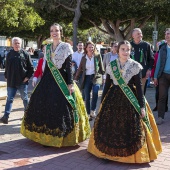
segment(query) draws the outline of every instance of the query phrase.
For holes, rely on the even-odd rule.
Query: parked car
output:
[[[105,54],[109,52],[110,52],[110,47],[102,47],[104,48],[100,48],[100,53],[102,57],[103,60],[104,54]]]
[[[31,55],[32,62],[34,67],[34,70],[36,70],[38,63],[39,59],[38,54],[38,50],[35,50],[33,55]]]

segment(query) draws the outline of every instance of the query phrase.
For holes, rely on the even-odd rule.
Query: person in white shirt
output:
[[[77,51],[73,53],[72,57],[72,61],[75,71],[74,69],[75,74],[80,64],[84,51],[84,46],[83,41],[82,43],[81,41],[77,43]]]
[[[118,44],[118,42],[114,41],[113,43],[112,41],[110,48],[111,46],[111,52],[106,53],[103,58],[103,64],[105,71],[107,66],[111,61],[112,61],[118,58],[117,50]],[[105,83],[106,77],[106,75],[104,75],[103,78],[103,88]]]
[[[72,68],[73,76],[75,76],[78,68],[79,68],[80,63],[83,55],[84,53],[84,46],[83,42],[79,41],[77,44],[77,51],[72,54]],[[82,76],[81,75],[78,81],[78,84],[77,84],[80,89],[80,85],[82,80]],[[85,96],[84,91],[85,90],[81,89],[83,100],[85,100]]]

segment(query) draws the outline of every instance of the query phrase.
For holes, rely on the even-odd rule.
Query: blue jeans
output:
[[[82,80],[82,74],[79,79],[79,84],[78,85],[79,89],[81,89],[81,91],[82,97],[85,102],[85,98],[84,89],[82,89],[81,88]]]
[[[86,75],[85,80],[84,89],[85,99],[86,109],[89,116],[90,114],[90,110],[95,111],[96,109],[97,102],[98,98],[98,92],[100,88],[100,85],[98,84],[93,84],[93,81],[94,75]],[[90,104],[90,95],[92,89],[92,96],[91,107]]]
[[[8,118],[11,111],[14,98],[16,94],[17,90],[19,90],[21,97],[22,101],[23,99],[24,108],[25,110],[28,104],[28,95],[27,93],[28,85],[21,85],[14,88],[10,87],[7,87],[7,99],[6,103],[4,116]]]

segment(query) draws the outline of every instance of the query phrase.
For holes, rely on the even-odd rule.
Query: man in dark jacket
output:
[[[135,28],[134,30],[133,28],[132,35],[133,41],[131,43],[132,47],[131,54],[131,58],[138,62],[143,66],[142,75],[142,85],[143,91],[144,93],[144,89],[146,81],[149,77],[151,73],[151,70],[153,66],[154,62],[154,58],[152,49],[150,44],[149,43],[142,40],[143,36],[142,32],[140,28]]]
[[[1,123],[8,124],[8,120],[10,112],[11,112],[12,106],[13,101],[16,94],[17,90],[19,90],[21,97],[23,101],[24,107],[26,109],[28,102],[28,97],[27,93],[28,85],[28,81],[31,77],[34,71],[32,62],[30,56],[27,52],[22,49],[21,50],[21,46],[22,40],[18,37],[14,37],[12,40],[12,44],[13,48],[7,55],[6,59],[5,74],[5,78],[7,81],[7,97],[5,109],[5,112],[3,116],[0,120]]]

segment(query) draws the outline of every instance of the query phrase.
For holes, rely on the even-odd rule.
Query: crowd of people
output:
[[[11,49],[11,47],[7,47],[4,46],[0,47],[1,52],[0,50],[0,69],[4,69],[5,67],[6,57],[8,53]]]
[[[162,148],[159,133],[157,126],[162,124],[167,110],[167,102],[168,90],[170,83],[170,67],[169,63],[170,57],[170,28],[166,29],[164,43],[159,44],[159,50],[154,56],[151,44],[143,40],[143,35],[141,29],[137,28],[133,29],[131,42],[125,40],[120,42],[115,42],[111,43],[111,51],[105,54],[102,61],[101,55],[97,51],[94,43],[90,40],[85,44],[81,41],[77,43],[77,51],[73,52],[71,45],[62,41],[61,37],[63,33],[62,27],[58,24],[53,24],[50,28],[50,35],[53,40],[52,44],[48,44],[42,47],[42,53],[35,73],[31,61],[30,54],[21,48],[21,40],[18,36],[12,39],[13,50],[8,53],[6,62],[5,73],[5,77],[7,81],[7,90],[8,94],[4,114],[0,120],[1,123],[8,124],[8,121],[16,91],[20,91],[24,106],[24,116],[21,125],[21,134],[29,139],[39,143],[45,147],[51,146],[55,147],[74,146],[90,137],[87,151],[98,157],[115,161],[129,163],[143,163],[152,161],[156,159],[158,154],[162,152]],[[146,82],[149,77],[153,78],[156,89],[156,108],[158,111],[158,121],[156,122],[151,109],[144,95],[146,91],[145,86]],[[32,84],[34,89],[29,100],[27,94],[28,82],[33,74]],[[101,101],[98,113],[96,111],[99,90],[103,84],[103,89]],[[94,125],[91,130],[89,121],[94,120]],[[36,82],[40,78],[39,84]]]

